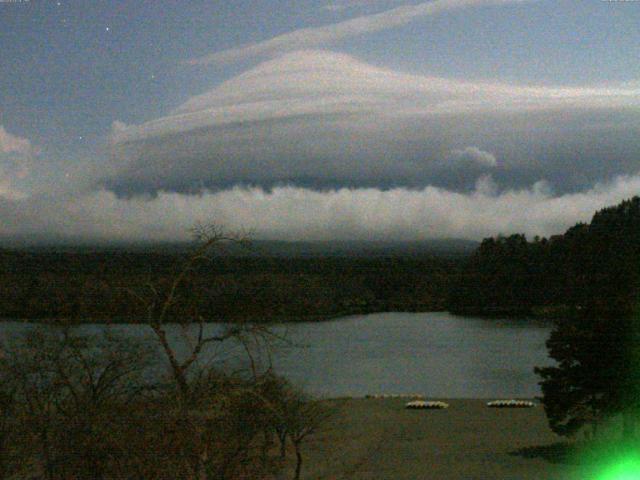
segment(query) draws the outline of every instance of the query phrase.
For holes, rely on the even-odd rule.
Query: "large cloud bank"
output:
[[[598,182],[640,170],[640,88],[633,84],[592,87],[525,87],[497,83],[464,81],[401,73],[367,64],[347,55],[314,50],[294,52],[265,62],[203,94],[191,98],[168,115],[137,126],[115,122],[112,137],[113,171],[101,184],[121,195],[164,192],[193,192],[202,189],[223,189],[240,184],[268,187],[285,184],[313,188],[407,187],[416,188],[433,185],[459,191],[470,191],[478,175],[489,172],[506,187],[522,189],[543,177],[561,192],[583,190]]]
[[[530,236],[560,233],[578,221],[588,221],[596,210],[640,193],[640,175],[619,177],[612,181],[579,193],[554,195],[544,182],[538,182],[524,190],[502,190],[489,176],[481,177],[473,191],[464,194],[433,187],[416,190],[401,188],[386,190],[371,188],[318,191],[297,187],[279,187],[269,191],[258,188],[235,187],[227,190],[194,195],[175,193],[161,193],[153,198],[120,198],[106,190],[61,198],[34,198],[22,201],[0,201],[0,225],[5,235],[38,238],[49,237],[100,240],[174,240],[187,239],[189,230],[196,222],[215,222],[230,230],[250,230],[255,238],[302,240],[353,239],[407,240],[437,238],[458,238],[477,239],[502,233],[523,232]]]

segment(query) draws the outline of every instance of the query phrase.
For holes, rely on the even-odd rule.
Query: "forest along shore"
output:
[[[181,296],[190,300],[197,311],[209,321],[237,321],[270,322],[324,320],[348,315],[390,311],[424,312],[444,310],[448,291],[459,267],[461,257],[425,255],[305,257],[225,256],[215,257],[198,268],[182,286]],[[116,249],[106,250],[6,250],[0,250],[0,318],[32,320],[73,320],[85,323],[122,322],[129,323],[144,319],[146,312],[145,306],[136,301],[136,295],[148,294],[149,284],[159,291],[167,290],[184,260],[184,252]]]
[[[447,303],[448,310],[453,313],[469,315],[522,316],[541,316],[554,318],[587,317],[622,318],[631,316],[636,311],[640,284],[640,197],[636,196],[617,205],[600,210],[594,214],[590,223],[580,223],[568,229],[564,234],[543,238],[535,237],[529,241],[522,233],[485,239],[464,264],[452,285]]]
[[[450,311],[455,314],[482,316],[564,318],[597,315],[609,318],[628,317],[636,307],[640,278],[637,267],[640,262],[640,196],[596,212],[589,224],[579,223],[561,235],[529,240],[521,234],[484,239],[477,247],[472,242],[447,250],[411,244],[369,250],[350,244],[340,252],[310,248],[311,256],[299,252],[300,247],[288,247],[293,253],[285,255],[269,250],[216,255],[208,261],[199,263],[176,293],[207,321],[255,322],[311,321],[350,315],[389,311],[410,312]],[[0,318],[36,320],[45,319],[65,319],[83,322],[130,322],[145,318],[147,304],[135,301],[153,288],[160,296],[168,291],[189,252],[185,245],[179,248],[80,248],[0,249]],[[174,311],[176,319],[184,318],[184,311]]]

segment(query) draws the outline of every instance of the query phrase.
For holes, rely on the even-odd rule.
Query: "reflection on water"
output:
[[[275,332],[287,338],[294,346],[277,348],[272,354],[274,369],[315,395],[331,397],[349,395],[360,396],[371,393],[421,393],[430,397],[453,398],[533,397],[540,393],[533,367],[551,364],[544,345],[552,326],[546,323],[517,320],[492,320],[454,316],[447,313],[384,313],[350,317],[328,322],[290,324],[273,327]],[[204,363],[223,362],[230,366],[238,365],[238,359],[245,358],[241,350],[219,346],[207,352]],[[127,335],[143,338],[149,335],[149,327],[138,325],[119,325],[110,327]],[[8,322],[0,325],[0,332],[3,336],[26,329],[30,325]],[[184,345],[180,327],[171,326],[171,340],[180,350]],[[83,328],[93,333],[105,327],[86,324]],[[222,326],[213,324],[206,327],[212,333]]]

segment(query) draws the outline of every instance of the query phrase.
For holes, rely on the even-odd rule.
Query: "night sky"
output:
[[[372,239],[479,238],[500,233],[557,234],[578,221],[586,221],[596,209],[640,193],[640,2],[588,0],[434,0],[426,2],[394,0],[238,0],[0,1],[0,239],[169,240],[186,238],[194,222],[216,222],[230,229],[251,229],[258,238],[299,239]]]

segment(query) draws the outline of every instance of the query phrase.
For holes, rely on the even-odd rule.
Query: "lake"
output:
[[[331,321],[289,324],[273,327],[276,332],[287,337],[293,345],[278,349],[271,355],[275,370],[314,395],[323,397],[362,396],[369,394],[423,394],[431,398],[468,398],[531,397],[539,395],[538,377],[533,373],[533,367],[553,364],[546,353],[545,342],[551,330],[551,323],[525,320],[502,320],[461,317],[439,312],[435,313],[383,313],[348,317]],[[215,352],[208,352],[208,359],[232,363],[238,356],[238,351],[218,348]],[[149,327],[138,325],[117,325],[112,328],[134,336],[145,336]],[[31,325],[14,322],[0,323],[0,337],[26,329]],[[172,331],[172,339],[179,347],[183,342],[176,326]],[[93,332],[105,327],[88,324],[82,328]],[[206,327],[214,331],[221,326],[213,324]]]

